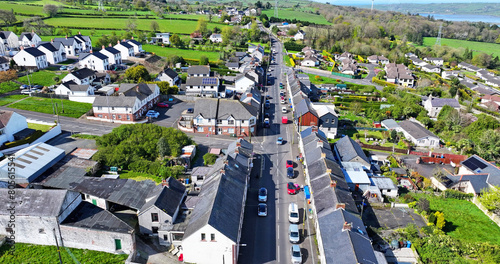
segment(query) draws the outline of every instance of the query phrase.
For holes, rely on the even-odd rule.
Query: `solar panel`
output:
[[[478,168],[475,164],[474,165],[470,159],[469,157],[469,159],[464,161],[463,164],[465,166],[471,170],[473,171],[477,169]]]
[[[474,157],[469,158],[469,160],[474,164],[481,169],[483,169],[487,167],[487,164],[485,164],[479,160]]]
[[[205,85],[216,85],[217,83],[217,79],[215,78],[203,78],[202,80],[202,84]]]

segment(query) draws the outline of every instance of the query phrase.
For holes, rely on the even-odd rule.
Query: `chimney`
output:
[[[32,29],[32,33],[35,33],[34,30],[35,29]]]
[[[312,126],[311,129],[312,132],[317,132],[318,130],[317,126]]]
[[[112,44],[110,42],[108,46],[111,47],[112,47]]]
[[[167,180],[165,179],[163,179],[161,185],[162,183],[162,186],[169,188],[169,184]]]
[[[342,232],[343,231],[350,231],[352,228],[352,224],[350,223],[345,222],[343,226]]]
[[[120,44],[120,42],[121,41],[117,40],[117,44]]]
[[[241,143],[239,141],[236,143],[236,147],[241,147]]]
[[[247,93],[247,97],[253,97],[253,94],[251,93]]]
[[[21,45],[20,48],[22,50],[24,50],[24,46]]]
[[[337,203],[336,208],[337,209],[341,208],[344,209],[345,209],[345,203]]]
[[[78,35],[81,35],[81,32],[79,30]]]
[[[321,158],[326,158],[326,153],[322,152],[321,154]]]
[[[221,169],[220,172],[221,174],[225,174],[225,170],[223,169]]]
[[[35,44],[32,44],[31,47],[35,47]]]
[[[234,152],[237,154],[239,153],[239,149],[237,147]]]
[[[125,39],[121,40],[124,42],[127,40]]]
[[[103,51],[105,48],[105,46],[103,44],[102,47]]]
[[[53,39],[52,38],[50,42],[53,43]]]
[[[331,174],[332,170],[330,169],[326,169],[326,172],[329,174]]]
[[[133,40],[134,38],[132,35],[131,39]]]
[[[92,53],[94,51],[90,50],[89,53]]]
[[[224,164],[228,165],[228,161],[227,158],[224,162]]]
[[[66,34],[65,39],[68,39],[68,36]]]
[[[337,182],[333,180],[331,180],[330,187],[335,188],[337,184]]]

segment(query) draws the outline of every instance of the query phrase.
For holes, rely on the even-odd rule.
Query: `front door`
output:
[[[222,134],[222,128],[217,128],[217,134]]]

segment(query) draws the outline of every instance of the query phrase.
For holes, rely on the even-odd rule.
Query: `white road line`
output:
[[[278,244],[277,249],[277,255],[276,253],[277,259],[278,264],[279,262],[279,256],[280,248]]]

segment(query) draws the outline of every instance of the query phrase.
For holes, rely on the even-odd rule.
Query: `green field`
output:
[[[143,48],[145,51],[154,53],[159,56],[165,57],[173,55],[181,56],[186,59],[192,59],[199,60],[202,55],[206,56],[210,61],[214,62],[219,60],[219,53],[217,52],[202,51],[194,50],[183,49],[164,47],[154,45],[144,44]]]
[[[0,106],[3,106],[9,104],[27,97],[27,95],[9,95],[11,96],[0,97]]]
[[[41,16],[45,16],[43,13],[43,6],[35,6],[27,5],[15,4],[7,2],[0,2],[0,9],[11,10],[12,10],[16,13],[29,14],[38,14]]]
[[[14,82],[10,81],[8,82],[6,82],[0,83],[0,94],[6,93],[19,89],[20,85]]]
[[[295,19],[304,21],[308,21],[312,23],[321,24],[332,24],[326,20],[323,16],[315,14],[298,11],[290,10],[286,9],[288,10],[279,10],[278,15],[279,18],[284,19]],[[266,16],[270,17],[274,16],[274,10],[263,10],[262,13],[268,15]]]
[[[483,52],[488,54],[492,54],[494,56],[500,56],[500,44],[482,42],[468,41],[464,40],[448,39],[442,38],[441,41],[442,45],[444,45],[455,48],[468,48],[472,50],[476,53],[479,52]],[[423,46],[428,46],[433,47],[436,41],[436,38],[432,37],[424,37]]]
[[[16,243],[15,250],[11,255],[9,251],[10,246],[5,245],[0,248],[0,263],[27,263],[34,264],[59,263],[58,251],[56,246],[45,246],[20,243]],[[123,263],[127,259],[128,255],[124,254],[120,255],[96,251],[82,249],[68,248],[72,255],[81,263],[91,264],[112,263]],[[62,263],[75,263],[69,253],[65,249],[60,250],[62,261]]]
[[[92,108],[92,104],[88,103],[83,103],[65,100],[56,99],[52,100],[49,98],[31,97],[11,105],[8,107],[12,108],[37,112],[49,114],[53,114],[52,101],[54,104],[54,108],[57,103],[57,108],[59,112],[59,115],[69,117],[78,118],[87,112]],[[64,107],[64,112],[62,111]]]
[[[67,74],[67,72],[56,74],[55,72],[44,70],[41,71],[35,72],[29,75],[29,80],[31,83],[31,85],[36,85],[49,86],[54,85],[57,83],[52,79],[56,76],[58,76],[61,81]],[[29,84],[27,76],[23,76],[18,79],[18,81],[23,83],[25,84]]]

